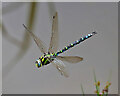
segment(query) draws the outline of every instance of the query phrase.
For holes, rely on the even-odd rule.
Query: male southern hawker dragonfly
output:
[[[39,68],[45,65],[52,64],[57,68],[60,73],[66,77],[68,77],[68,75],[65,70],[65,66],[63,62],[61,61],[65,61],[71,63],[77,63],[83,60],[83,58],[78,56],[60,56],[58,55],[73,47],[78,44],[79,44],[83,41],[91,37],[96,34],[96,32],[92,32],[92,33],[85,35],[87,36],[82,37],[78,40],[77,40],[73,43],[69,44],[69,45],[64,47],[62,50],[58,51],[58,39],[57,41],[58,35],[58,15],[57,11],[53,17],[52,30],[52,31],[50,43],[48,51],[47,52],[47,48],[46,48],[44,43],[35,35],[34,35],[32,31],[30,31],[23,23],[23,25],[28,32],[34,40],[37,45],[38,46],[40,50],[43,54],[39,59],[37,59],[35,63],[38,68]]]

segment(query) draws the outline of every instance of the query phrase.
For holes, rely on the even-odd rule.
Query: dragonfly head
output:
[[[39,67],[37,68],[41,67],[41,60],[39,59],[37,59],[35,63],[36,67]]]

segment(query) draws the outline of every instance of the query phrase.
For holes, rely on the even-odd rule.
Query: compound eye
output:
[[[38,68],[41,67],[41,63],[40,59],[37,59],[35,63],[35,64]]]
[[[41,65],[40,61],[38,64],[38,67],[42,66]]]

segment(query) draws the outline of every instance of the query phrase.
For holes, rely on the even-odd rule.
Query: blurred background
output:
[[[82,94],[80,85],[82,84],[85,94],[93,94],[95,90],[94,82],[93,69],[94,69],[96,74],[97,80],[100,80],[101,84],[101,89],[103,88],[107,80],[110,80],[112,84],[109,92],[112,94],[118,94],[118,12],[117,3],[87,3],[80,2],[74,3],[62,2],[54,3],[16,3],[14,2],[10,3],[6,3],[2,2],[2,22],[3,20],[2,28],[3,32],[2,33],[2,75],[3,79],[2,84],[2,93],[7,94],[67,94]],[[71,64],[64,62],[64,63],[69,74],[69,78],[66,78],[61,75],[54,66],[51,65],[45,66],[39,69],[35,67],[35,63],[36,59],[40,57],[42,54],[31,37],[28,34],[22,25],[23,23],[30,28],[40,39],[46,43],[47,48],[49,47],[50,37],[51,37],[52,21],[52,17],[56,11],[58,12],[59,34],[59,50],[70,43],[71,43],[83,36],[96,30],[98,34],[89,39],[85,41],[79,45],[60,55],[67,56],[79,56],[85,58],[82,62],[75,64]]]

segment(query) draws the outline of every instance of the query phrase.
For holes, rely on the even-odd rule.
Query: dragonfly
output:
[[[51,35],[50,44],[48,50],[47,49],[44,42],[39,38],[28,28],[23,24],[24,27],[30,35],[34,40],[40,50],[43,54],[43,55],[36,60],[35,64],[37,68],[39,68],[46,65],[51,64],[55,66],[61,74],[62,75],[66,77],[68,77],[69,76],[67,72],[65,70],[65,66],[63,62],[65,61],[69,63],[73,63],[71,64],[77,63],[83,60],[83,58],[78,56],[59,56],[59,54],[60,54],[79,44],[85,40],[95,35],[96,34],[97,34],[96,32],[92,32],[92,33],[85,35],[87,36],[82,37],[74,42],[66,46],[62,49],[59,52],[58,49],[58,14],[56,11],[55,16],[54,14],[52,21],[53,19],[52,26],[52,31]]]

